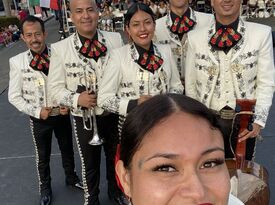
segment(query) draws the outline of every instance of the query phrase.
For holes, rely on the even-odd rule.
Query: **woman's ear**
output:
[[[130,175],[129,170],[128,170],[124,167],[124,163],[120,160],[116,163],[116,168],[115,166],[116,173],[119,179],[120,183],[122,186],[124,190],[125,195],[126,195],[131,198],[130,181]]]
[[[128,43],[131,43],[133,41],[131,35],[130,34],[130,30],[128,25],[126,25],[125,28],[125,33],[128,38]]]

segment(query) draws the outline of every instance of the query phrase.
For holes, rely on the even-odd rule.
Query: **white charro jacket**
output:
[[[40,118],[40,114],[42,107],[57,105],[48,98],[47,93],[47,76],[43,72],[34,70],[29,65],[33,57],[30,50],[29,50],[12,57],[9,61],[10,66],[10,70],[9,77],[10,75],[8,98],[10,103],[14,105],[18,110],[26,114],[39,119]],[[49,54],[50,56],[50,50],[48,50]]]
[[[156,27],[154,41],[163,44],[167,44],[170,46],[173,53],[173,56],[177,65],[178,70],[181,78],[184,78],[184,64],[186,56],[187,44],[186,45],[187,39],[187,35],[183,36],[182,40],[179,39],[178,36],[170,31],[170,28],[172,24],[172,20],[170,16],[170,12],[168,12],[168,14],[161,18],[156,21]],[[195,11],[190,8],[190,18],[196,22],[196,24],[193,30],[196,30],[200,28],[200,27],[207,26],[211,20],[212,15],[200,12]]]
[[[142,95],[152,95],[168,93],[183,93],[183,89],[175,63],[168,45],[154,44],[154,49],[155,55],[159,56],[163,59],[164,63],[158,70],[153,73],[143,69],[135,62],[139,57],[139,55],[134,45],[135,44],[127,44],[121,48],[113,50],[110,58],[107,64],[106,71],[104,74],[99,90],[98,101],[99,106],[111,112],[117,113],[122,116],[126,116],[129,101],[138,99]]]
[[[82,44],[77,33],[74,34],[67,38],[62,41],[52,44],[52,54],[49,74],[48,79],[49,80],[48,87],[48,92],[52,99],[54,99],[59,103],[66,106],[70,107],[72,111],[72,115],[77,116],[82,116],[82,112],[80,108],[77,104],[78,98],[80,94],[76,92],[78,85],[85,85],[84,76],[84,72],[86,72],[86,77],[88,84],[92,77],[96,76],[97,85],[101,80],[105,67],[106,62],[109,57],[110,51],[115,48],[121,47],[123,43],[121,37],[119,33],[115,33],[103,31],[98,30],[98,40],[104,44],[107,48],[107,54],[96,61],[92,59],[89,59],[83,56],[79,52],[80,47],[81,49]],[[96,106],[96,114],[102,114],[103,110]]]
[[[275,75],[271,28],[264,25],[249,22],[239,19],[238,31],[243,37],[231,50],[231,58],[227,68],[231,77],[234,91],[233,91],[236,98],[245,99],[255,99],[257,100],[255,108],[255,120],[254,122],[264,127],[268,116],[268,113],[272,103],[273,94],[275,86]],[[209,26],[201,29],[195,32],[189,32],[188,37],[188,52],[186,62],[185,85],[186,91],[186,95],[196,99],[203,103],[210,108],[218,111],[217,107],[210,107],[212,99],[216,86],[220,86],[221,83],[217,82],[221,67],[220,64],[219,53],[224,51],[215,51],[208,42],[215,32],[215,19],[213,18]],[[221,92],[224,92],[223,88],[221,86]],[[230,104],[235,104],[235,102],[230,102]]]

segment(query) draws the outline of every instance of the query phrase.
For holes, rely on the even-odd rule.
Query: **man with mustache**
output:
[[[194,11],[189,5],[189,0],[169,0],[169,4],[170,8],[169,12],[163,17],[157,20],[156,22],[155,39],[157,43],[166,44],[170,45],[180,76],[182,80],[184,86],[184,66],[186,55],[187,43],[187,33],[196,30],[201,27],[208,25],[209,22],[212,15],[200,12]]]
[[[275,75],[271,28],[268,26],[244,21],[240,16],[241,0],[211,0],[211,4],[216,14],[208,26],[188,35],[188,50],[186,64],[186,72],[185,76],[186,84],[186,95],[194,98],[200,101],[213,110],[219,117],[223,125],[223,133],[225,144],[225,155],[227,159],[235,157],[231,150],[235,150],[237,140],[242,141],[247,139],[246,160],[254,159],[256,138],[264,127],[266,123],[273,96],[275,85]],[[235,112],[236,103],[236,99],[256,99],[254,122],[251,128],[245,130],[237,136],[233,133],[231,138],[232,124]]]
[[[10,59],[10,72],[9,93],[8,95],[10,103],[14,105],[18,110],[30,116],[30,125],[35,149],[40,195],[40,205],[47,205],[51,204],[52,195],[50,169],[50,162],[52,135],[54,131],[61,152],[62,162],[66,177],[65,181],[67,185],[82,189],[82,184],[75,172],[74,156],[72,138],[72,130],[68,108],[59,105],[48,98],[46,91],[47,79],[49,68],[51,52],[49,48],[45,43],[47,35],[45,31],[44,22],[40,19],[33,16],[27,16],[22,23],[22,32],[21,37],[29,49]]]
[[[84,188],[84,195],[85,205],[99,205],[99,199],[100,166],[101,156],[101,145],[90,145],[89,141],[93,138],[95,129],[95,122],[90,119],[85,119],[87,115],[92,116],[94,111],[96,117],[96,121],[99,137],[104,140],[103,147],[105,152],[108,184],[108,194],[110,199],[118,204],[123,204],[123,198],[116,184],[115,177],[114,162],[115,150],[117,142],[117,130],[118,116],[115,114],[108,113],[97,106],[97,89],[105,69],[105,65],[109,58],[109,54],[112,49],[122,46],[122,40],[120,34],[98,30],[97,26],[99,18],[98,8],[94,0],[70,0],[71,18],[76,28],[76,32],[66,39],[57,43],[52,45],[52,62],[50,66],[48,90],[50,96],[58,102],[71,108],[73,117],[76,141],[78,146],[82,165],[82,173]]]

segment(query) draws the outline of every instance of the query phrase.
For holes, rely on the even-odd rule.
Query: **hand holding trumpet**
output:
[[[41,111],[40,112],[40,119],[46,120],[49,116],[49,115],[52,110],[52,108],[50,107],[42,107]]]
[[[91,93],[92,92],[85,91],[81,93],[78,99],[78,105],[80,105],[82,107],[88,108],[92,108],[96,106],[97,104],[97,97],[96,95]]]
[[[59,111],[61,115],[68,115],[69,113],[69,108],[65,106],[60,106]]]

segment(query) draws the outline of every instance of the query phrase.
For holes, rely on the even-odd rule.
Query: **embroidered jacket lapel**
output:
[[[149,88],[150,86],[150,76],[158,74],[157,75],[159,76],[161,83],[163,91],[165,91],[168,89],[168,85],[166,84],[167,80],[167,75],[163,69],[163,63],[161,66],[155,73],[156,74],[153,74],[148,71],[143,69],[136,63],[135,62],[136,70],[136,83],[134,83],[136,86],[136,90],[139,92],[139,96],[143,95],[147,95],[150,94]],[[139,59],[139,54],[136,48],[132,42],[130,45],[129,43],[129,49],[131,56],[133,62],[134,62]],[[153,45],[154,49],[154,53],[159,56],[162,57],[156,46],[157,45]]]
[[[245,23],[240,17],[239,20],[238,31],[242,36],[242,37],[240,41],[232,48],[232,55],[231,62],[233,62],[240,53],[243,52],[243,48],[244,49],[247,42],[247,38],[248,39],[246,35],[247,35],[245,24]]]
[[[80,60],[82,64],[82,66],[86,66],[86,65],[93,70],[95,70],[93,65],[92,62],[92,61],[96,62],[92,59],[87,58],[80,53],[79,50],[81,48],[82,44],[78,34],[76,33],[78,32],[76,32],[73,37],[73,43],[75,50],[76,54]]]
[[[29,66],[28,66],[32,71],[33,72],[35,71],[31,68],[30,64],[33,58],[33,56],[30,49],[29,50],[28,49],[26,53],[27,57],[27,62]],[[51,50],[50,46],[46,45],[46,46],[48,50],[48,55],[50,59],[51,54]],[[36,71],[35,73],[37,73]]]
[[[210,49],[209,56],[213,62],[217,65],[219,64],[220,60],[219,61],[218,51],[214,49],[213,48],[210,43],[209,43],[212,36],[213,36],[216,31],[215,27],[215,20],[213,19],[214,21],[212,21],[211,25],[208,31],[208,38],[207,43],[209,51]]]
[[[170,31],[170,27],[172,26],[172,20],[170,14],[170,12],[168,12],[166,16],[166,25],[167,27],[166,32],[168,32],[168,35],[173,42],[180,46],[181,46],[181,42],[177,35],[173,33]]]

